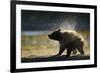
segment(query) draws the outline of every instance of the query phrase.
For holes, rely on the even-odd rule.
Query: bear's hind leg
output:
[[[79,51],[81,55],[85,54],[83,48],[79,48],[78,51]]]
[[[83,49],[84,43],[82,41],[78,46],[77,44],[78,47],[77,48],[80,54],[82,55],[86,54],[85,53]]]

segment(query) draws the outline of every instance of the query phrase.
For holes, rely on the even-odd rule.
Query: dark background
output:
[[[67,12],[59,12],[43,11],[39,11],[25,10],[21,10],[21,27],[22,31],[45,31],[54,30],[59,28],[64,29],[73,29],[78,31],[79,30],[85,30],[89,31],[90,27],[90,14],[88,13],[83,13]]]

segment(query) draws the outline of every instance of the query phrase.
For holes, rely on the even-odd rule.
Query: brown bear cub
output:
[[[75,36],[74,33],[66,32],[61,32],[60,29],[58,30],[53,32],[52,34],[48,35],[49,38],[53,40],[59,41],[60,49],[59,48],[59,53],[56,55],[61,55],[66,48],[67,50],[67,55],[65,56],[69,57],[71,54],[72,51],[75,55],[77,53],[77,49],[78,50],[80,54],[84,54],[84,49],[83,51],[84,43],[80,37],[79,36]]]

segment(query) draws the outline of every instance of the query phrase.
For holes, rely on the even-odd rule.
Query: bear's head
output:
[[[55,31],[49,35],[48,36],[50,39],[60,41],[63,35],[62,34],[60,31],[60,29],[59,29]]]

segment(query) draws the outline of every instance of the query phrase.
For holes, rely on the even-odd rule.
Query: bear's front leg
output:
[[[56,55],[61,55],[65,49],[64,47],[60,46],[59,53]]]
[[[71,54],[71,49],[67,49],[67,55],[65,56],[69,57]]]

